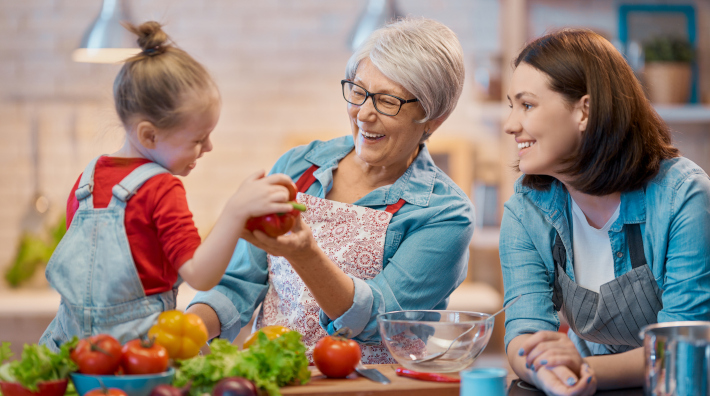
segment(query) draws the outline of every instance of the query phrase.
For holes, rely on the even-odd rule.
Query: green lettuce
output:
[[[59,353],[52,352],[49,348],[44,345],[30,344],[25,344],[22,353],[21,359],[5,363],[0,366],[0,380],[10,382],[19,382],[24,387],[32,391],[37,391],[39,382],[58,380],[68,378],[70,373],[76,371],[79,367],[71,360],[70,355],[71,350],[79,340],[75,337],[72,341],[66,343],[61,346]],[[0,362],[11,359],[10,342],[3,342],[0,348]]]
[[[191,381],[190,395],[195,396],[205,393],[211,393],[212,388],[219,380],[229,377],[242,377],[254,382],[257,387],[266,390],[270,396],[281,396],[279,388],[286,385],[307,383],[311,377],[308,368],[308,361],[305,354],[306,349],[301,340],[301,335],[297,332],[291,331],[271,340],[262,332],[257,333],[257,341],[247,349],[242,351],[225,340],[216,339],[210,343],[210,354],[176,362],[177,367],[174,385],[180,388]]]

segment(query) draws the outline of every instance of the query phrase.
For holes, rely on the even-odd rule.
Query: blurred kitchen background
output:
[[[469,279],[451,300],[452,307],[493,313],[502,305],[502,286],[497,249],[499,217],[517,176],[511,168],[516,152],[513,140],[502,133],[501,124],[509,111],[504,99],[513,58],[527,40],[560,27],[589,27],[612,41],[625,55],[647,87],[659,113],[671,124],[676,144],[686,156],[710,171],[710,0],[259,0],[3,0],[0,4],[0,294],[0,340],[35,342],[59,305],[57,296],[47,287],[42,263],[61,234],[61,222],[69,190],[88,161],[99,154],[114,152],[125,136],[113,109],[112,83],[121,65],[74,62],[72,55],[101,12],[108,18],[122,11],[134,24],[157,19],[176,44],[206,66],[218,84],[223,98],[222,116],[213,134],[214,151],[205,155],[191,175],[183,179],[196,223],[203,237],[208,233],[227,199],[247,175],[259,169],[269,169],[281,154],[294,145],[350,134],[340,83],[356,32],[391,16],[393,6],[398,15],[424,16],[447,24],[458,36],[464,49],[467,73],[464,92],[456,110],[428,142],[436,162],[467,192],[477,208],[478,225],[471,249]],[[502,349],[502,320],[490,349]]]

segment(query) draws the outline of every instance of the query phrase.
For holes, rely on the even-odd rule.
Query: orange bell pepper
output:
[[[155,325],[150,328],[148,336],[155,339],[155,342],[166,348],[171,359],[187,359],[196,356],[199,352],[201,347],[206,344],[208,337],[206,326],[200,317],[194,314],[181,312],[176,310],[170,310],[160,314]]]

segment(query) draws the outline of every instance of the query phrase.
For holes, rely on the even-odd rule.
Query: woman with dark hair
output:
[[[508,97],[512,111],[503,128],[518,142],[519,168],[524,174],[516,183],[514,194],[506,204],[501,228],[500,251],[506,302],[521,294],[522,298],[506,312],[506,349],[511,367],[524,380],[535,384],[550,395],[589,395],[600,389],[642,386],[644,371],[644,354],[638,331],[647,324],[672,321],[710,320],[710,180],[703,170],[677,153],[668,128],[645,97],[642,88],[620,53],[604,38],[588,30],[565,30],[540,37],[525,47],[516,60]],[[561,316],[571,327],[567,334],[558,331]]]

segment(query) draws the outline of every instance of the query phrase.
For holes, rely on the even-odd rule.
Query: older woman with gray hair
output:
[[[311,360],[313,347],[320,338],[345,328],[350,337],[360,343],[364,363],[395,363],[381,342],[375,318],[382,312],[418,309],[446,309],[449,296],[466,276],[469,244],[473,233],[474,210],[465,193],[435,165],[424,143],[451,114],[462,91],[464,72],[462,49],[454,33],[444,25],[428,19],[404,19],[376,31],[350,58],[341,84],[352,134],[328,141],[317,141],[292,149],[281,157],[272,169],[272,173],[285,173],[298,183],[298,200],[308,207],[289,234],[272,239],[261,232],[246,233],[236,249],[229,267],[220,284],[211,291],[198,294],[187,310],[204,318],[210,335],[233,340],[261,303],[261,308],[254,325],[254,330],[270,325],[280,325],[301,332]]]

